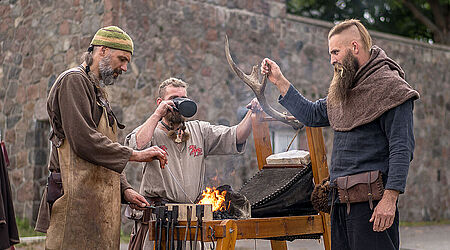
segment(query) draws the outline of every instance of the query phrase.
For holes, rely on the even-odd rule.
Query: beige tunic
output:
[[[156,145],[165,150],[168,154],[168,165],[165,169],[161,169],[158,161],[149,162],[144,164],[143,171],[143,177],[140,188],[140,193],[146,197],[162,197],[174,202],[187,203],[196,199],[203,189],[205,170],[205,158],[209,155],[239,154],[243,152],[245,144],[236,145],[236,126],[232,127],[212,125],[210,123],[202,121],[190,121],[186,123],[186,129],[191,135],[189,140],[182,143],[181,149],[167,136],[165,132],[157,127],[154,132],[152,140],[146,147]],[[126,137],[125,144],[137,149],[135,133],[140,129],[138,127]],[[169,174],[169,169],[173,174],[176,180]],[[188,197],[183,192],[180,186],[182,186]]]

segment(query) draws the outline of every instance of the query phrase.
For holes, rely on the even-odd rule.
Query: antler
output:
[[[264,112],[275,119],[287,124],[291,126],[296,130],[300,129],[304,126],[300,122],[296,120],[292,120],[288,119],[288,116],[279,112],[274,109],[268,104],[264,94],[265,89],[267,80],[267,76],[265,74],[261,84],[258,78],[257,66],[253,66],[252,71],[250,75],[245,74],[242,70],[238,68],[231,57],[229,47],[228,37],[226,35],[225,46],[225,51],[227,60],[230,66],[237,76],[241,79],[252,89],[256,96]]]

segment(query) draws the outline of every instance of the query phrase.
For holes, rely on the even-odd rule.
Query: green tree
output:
[[[335,1],[323,0],[287,0],[288,13],[334,22],[352,18],[359,19],[368,28],[373,30],[405,36],[432,43],[438,43],[450,45],[450,0],[339,0]]]

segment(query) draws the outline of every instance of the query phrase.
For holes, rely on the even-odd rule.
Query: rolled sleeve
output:
[[[200,124],[202,131],[204,135],[205,145],[205,155],[217,155],[238,154],[242,153],[245,149],[246,143],[241,144],[237,144],[236,135],[237,125],[231,127],[220,125],[212,125],[207,122],[201,121]]]
[[[133,130],[133,131],[126,136],[124,141],[124,145],[129,147],[135,150],[142,150],[148,148],[152,146],[152,141],[150,140],[144,147],[140,148],[138,148],[137,144],[137,140],[136,135],[142,126],[142,125]]]

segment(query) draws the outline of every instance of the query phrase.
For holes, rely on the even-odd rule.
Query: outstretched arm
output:
[[[279,66],[273,61],[267,58],[264,58],[261,64],[261,73],[267,75],[269,80],[277,87],[281,95],[279,102],[298,120],[305,125],[311,127],[316,127],[329,126],[326,104],[326,99],[321,99],[315,102],[311,102],[301,95],[295,88],[284,76],[281,71]]]
[[[256,98],[255,98],[246,106],[249,110],[246,115],[240,123],[238,124],[236,132],[236,141],[237,145],[245,143],[246,140],[250,134],[250,133],[252,129],[251,118],[252,114],[256,112],[260,112],[262,110]]]

